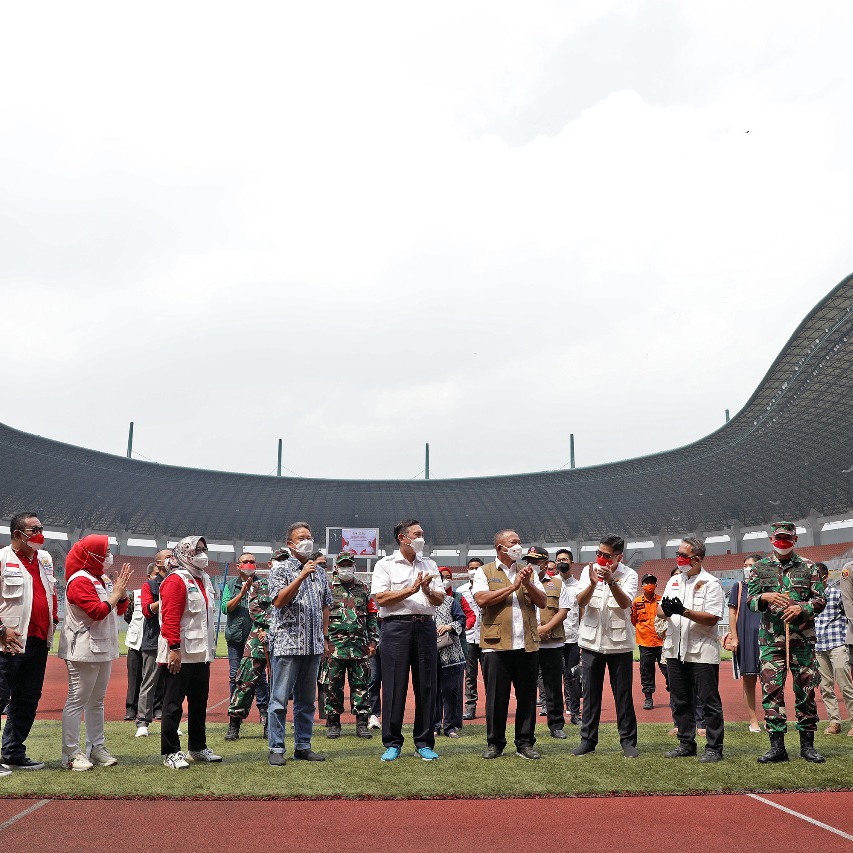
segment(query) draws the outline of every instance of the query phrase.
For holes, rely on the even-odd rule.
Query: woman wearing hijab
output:
[[[66,599],[65,616],[60,636],[59,657],[66,661],[69,679],[68,694],[62,717],[62,767],[79,771],[91,769],[94,765],[111,766],[118,762],[105,747],[104,726],[104,700],[113,661],[119,656],[117,615],[122,615],[128,607],[127,585],[132,574],[130,564],[125,563],[114,585],[107,573],[112,565],[108,536],[88,535],[73,545],[66,559]],[[80,727],[83,717],[86,725],[86,754],[79,747]]]
[[[174,571],[163,580],[160,590],[160,635],[157,661],[164,669],[164,693],[161,724],[161,750],[165,766],[171,769],[185,769],[189,767],[187,759],[209,763],[223,760],[206,745],[206,714],[209,691],[210,662],[213,658],[216,607],[213,586],[205,570],[208,564],[207,547],[204,537],[190,536],[181,540],[173,551],[169,561]],[[187,699],[188,729],[188,754],[181,750],[178,730],[184,699]]]

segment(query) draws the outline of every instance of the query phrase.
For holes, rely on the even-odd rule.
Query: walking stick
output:
[[[790,627],[789,623],[785,623],[785,640],[786,662],[786,668],[790,671]]]

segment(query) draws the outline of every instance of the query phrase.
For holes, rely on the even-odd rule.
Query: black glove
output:
[[[671,615],[677,615],[681,616],[685,613],[685,608],[683,603],[681,599],[677,598],[670,598],[670,609]]]

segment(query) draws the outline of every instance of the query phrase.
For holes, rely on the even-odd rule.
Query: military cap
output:
[[[796,535],[796,526],[794,523],[786,521],[779,521],[771,524],[771,533],[782,533],[792,535]]]
[[[335,559],[335,565],[338,565],[344,562],[350,562],[354,563],[356,556],[355,552],[351,551],[342,551]]]
[[[550,559],[548,551],[541,547],[537,546],[531,546],[523,559],[527,561],[535,561],[543,559]]]
[[[289,549],[283,547],[274,551],[271,557],[271,560],[276,561],[282,561],[286,559],[289,559],[291,555]]]

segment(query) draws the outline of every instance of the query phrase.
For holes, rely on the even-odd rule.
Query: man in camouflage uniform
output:
[[[378,637],[377,609],[370,596],[369,588],[354,577],[355,557],[354,552],[342,552],[335,560],[335,574],[330,585],[332,600],[329,622],[329,635],[332,651],[322,667],[321,679],[326,695],[325,708],[327,716],[327,738],[338,738],[341,733],[340,715],[344,712],[344,679],[348,671],[351,708],[356,717],[356,733],[358,737],[372,738],[367,726],[369,707],[367,692],[370,678],[369,658],[375,654]]]
[[[228,711],[229,715],[229,727],[224,739],[230,741],[238,739],[241,722],[247,719],[259,680],[268,666],[267,637],[270,621],[271,600],[268,589],[268,579],[264,577],[256,577],[248,592],[248,606],[251,623],[251,629],[245,645]],[[286,549],[279,549],[272,556],[268,566],[272,567],[273,562],[287,559],[290,552]],[[264,728],[264,737],[267,736],[267,714],[265,709],[260,713]]]
[[[822,763],[825,759],[814,749],[814,735],[818,721],[815,693],[818,677],[815,648],[816,638],[814,619],[825,607],[825,588],[815,564],[796,554],[793,549],[797,539],[794,523],[781,521],[772,524],[770,536],[774,552],[756,563],[748,579],[748,605],[751,610],[763,613],[759,636],[760,658],[760,674],[766,728],[770,737],[771,749],[757,760],[761,763],[772,763],[789,760],[784,741],[787,724],[784,703],[784,689],[788,667],[792,675],[798,729],[800,733],[801,756],[809,762]],[[786,626],[789,632],[790,659],[786,661]]]

